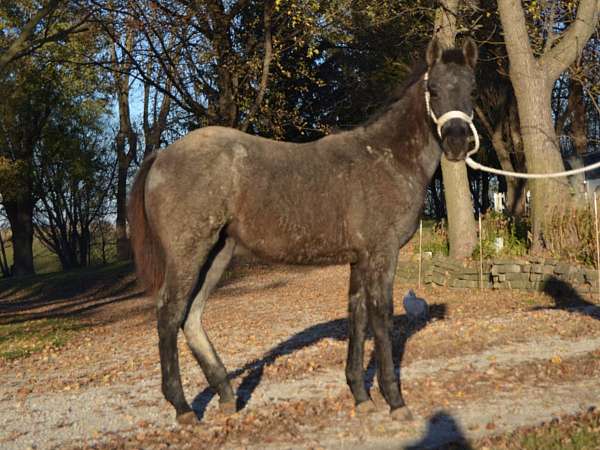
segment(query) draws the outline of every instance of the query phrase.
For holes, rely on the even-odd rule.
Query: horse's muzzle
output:
[[[464,160],[469,149],[470,144],[469,140],[470,134],[469,130],[465,123],[457,119],[452,119],[442,130],[442,148],[448,160],[453,161],[459,161]]]

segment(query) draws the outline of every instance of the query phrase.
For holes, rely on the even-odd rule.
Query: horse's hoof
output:
[[[372,400],[366,400],[356,405],[355,408],[357,415],[366,415],[377,411],[377,407],[376,406]]]
[[[176,417],[177,422],[181,425],[194,425],[199,423],[199,421],[196,415],[193,411],[190,411],[180,414]]]
[[[236,413],[237,411],[236,402],[234,401],[226,401],[224,402],[220,402],[219,405],[219,409],[223,414],[227,415],[231,415]]]
[[[403,407],[397,408],[390,411],[390,414],[393,420],[402,421],[410,421],[414,420],[414,418],[410,410],[405,406]]]

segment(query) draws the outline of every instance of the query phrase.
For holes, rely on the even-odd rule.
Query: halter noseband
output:
[[[423,79],[425,83],[425,100],[427,112],[437,127],[437,131],[441,140],[442,136],[442,128],[450,119],[459,119],[467,122],[474,138],[474,149],[470,150],[467,154],[467,157],[477,152],[480,144],[477,130],[473,123],[473,113],[470,115],[458,110],[452,110],[445,113],[438,118],[433,111],[430,105],[430,93],[428,87],[428,78],[429,80],[428,72],[426,72]]]

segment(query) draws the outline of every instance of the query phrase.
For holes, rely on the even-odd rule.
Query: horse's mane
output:
[[[400,85],[393,89],[389,97],[361,126],[366,126],[372,124],[388,112],[393,106],[396,103],[404,97],[408,89],[421,79],[427,70],[427,64],[423,59],[419,59],[413,66],[411,72]],[[451,48],[453,49],[446,49],[442,52],[441,61],[446,64],[453,63],[463,65],[467,64],[462,49]]]

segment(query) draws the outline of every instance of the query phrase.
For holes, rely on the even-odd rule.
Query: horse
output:
[[[394,368],[390,333],[393,314],[392,290],[399,250],[414,234],[423,208],[426,190],[443,154],[451,161],[463,161],[470,146],[473,108],[471,96],[475,85],[474,71],[478,50],[474,41],[467,37],[462,46],[444,50],[435,38],[427,46],[423,67],[412,74],[412,79],[374,118],[351,130],[335,133],[308,143],[280,142],[213,125],[193,131],[163,150],[146,157],[132,186],[128,207],[132,247],[139,279],[150,294],[155,296],[163,395],[174,408],[178,423],[189,424],[199,421],[184,396],[179,369],[177,339],[180,327],[211,388],[219,395],[219,406],[226,413],[236,412],[236,400],[225,368],[200,321],[207,298],[217,285],[238,245],[261,258],[280,263],[318,265],[349,264],[348,352],[345,373],[358,412],[370,412],[376,408],[365,386],[363,358],[366,334],[369,326],[375,341],[378,385],[394,419],[410,420],[412,416],[404,402]]]

